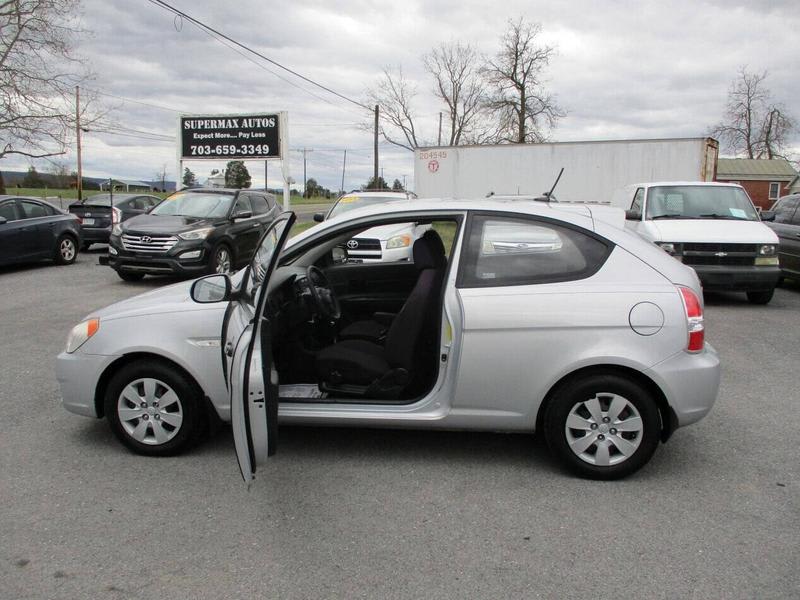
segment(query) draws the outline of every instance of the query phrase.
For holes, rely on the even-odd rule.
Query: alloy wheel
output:
[[[129,436],[138,442],[149,445],[158,445],[167,443],[177,435],[180,430],[184,418],[183,407],[178,396],[169,385],[158,379],[152,378],[143,378],[132,381],[124,387],[117,401],[117,412],[120,423]]]
[[[215,259],[215,269],[216,273],[222,274],[226,274],[230,272],[231,268],[231,260],[229,251],[225,248],[220,248],[216,250]]]
[[[75,256],[76,252],[76,247],[74,242],[70,237],[66,237],[60,242],[59,250],[61,257],[66,262],[72,261]]]
[[[568,414],[564,428],[568,446],[574,454],[587,463],[597,466],[610,466],[622,463],[634,454],[641,443],[644,430],[644,424],[640,414],[632,403],[622,396],[612,393],[597,393],[594,397],[575,404]]]

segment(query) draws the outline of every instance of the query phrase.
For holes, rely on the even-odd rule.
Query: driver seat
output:
[[[429,230],[413,244],[413,257],[419,273],[415,285],[400,311],[392,321],[383,346],[363,339],[347,339],[322,349],[316,356],[315,367],[322,391],[353,396],[390,399],[398,397],[410,384],[415,373],[425,371],[425,363],[431,360],[431,353],[425,350],[436,331],[434,325],[447,261],[442,240],[435,231]]]

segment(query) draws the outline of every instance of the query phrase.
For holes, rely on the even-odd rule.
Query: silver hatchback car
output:
[[[677,428],[696,422],[710,411],[718,392],[720,369],[716,351],[704,340],[702,292],[695,271],[619,226],[622,216],[609,207],[551,205],[539,202],[414,200],[355,210],[320,224],[287,241],[295,215],[284,212],[267,231],[250,265],[232,277],[215,275],[149,292],[98,311],[74,328],[56,365],[65,409],[87,416],[106,417],[118,438],[133,451],[149,455],[171,454],[186,449],[200,437],[210,417],[232,422],[241,473],[247,483],[277,447],[277,423],[482,430],[530,433],[541,430],[556,458],[579,475],[599,479],[621,478],[639,469]],[[394,263],[348,263],[341,245],[371,227],[412,222],[430,227],[413,245],[413,260]]]

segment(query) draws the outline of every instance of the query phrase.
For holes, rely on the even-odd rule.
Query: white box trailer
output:
[[[564,172],[554,194],[559,202],[609,203],[615,190],[630,183],[673,180],[680,181],[711,181],[715,179],[719,145],[713,138],[676,138],[668,139],[568,142],[419,148],[415,150],[415,192],[419,197],[472,198],[484,197],[492,193],[496,195],[540,195],[550,189],[563,166]]]

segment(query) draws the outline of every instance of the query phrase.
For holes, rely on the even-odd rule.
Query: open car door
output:
[[[272,319],[267,303],[269,280],[295,219],[294,213],[286,212],[277,217],[261,238],[241,283],[241,288],[229,307],[223,325],[224,351],[227,368],[231,410],[231,419],[237,457],[243,480],[250,485],[258,468],[265,463],[267,457],[275,453],[277,445],[278,376],[271,357]]]

